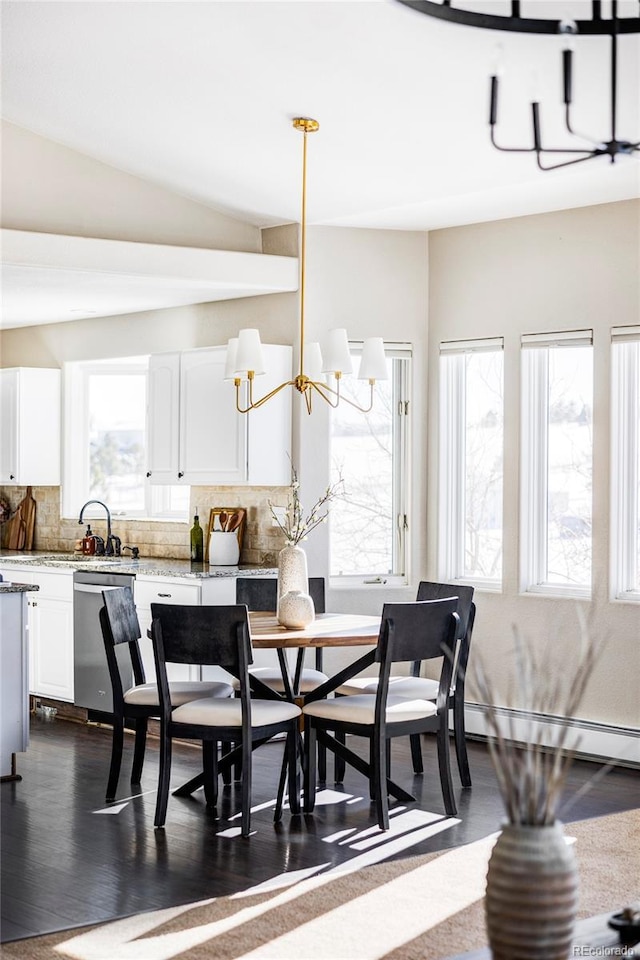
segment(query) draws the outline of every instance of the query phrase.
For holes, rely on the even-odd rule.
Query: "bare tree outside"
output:
[[[465,363],[465,559],[464,577],[500,580],[502,574],[502,501],[503,477],[503,351],[490,351],[461,355],[458,360]]]
[[[548,440],[547,549],[547,582],[551,584],[591,585],[592,547],[592,417],[593,375],[591,347],[577,346],[549,350]]]
[[[108,503],[113,512],[141,512],[144,508],[144,469],[145,447],[146,375],[110,373],[91,374],[89,385],[89,424],[90,496]]]
[[[331,482],[335,482],[341,477],[344,482],[344,492],[333,503],[330,518],[331,558],[331,575],[387,574],[392,572],[394,523],[393,512],[393,435],[392,378],[376,383],[374,406],[370,414],[363,414],[344,402],[332,411],[331,456]],[[369,395],[369,386],[353,378],[342,381],[341,391],[344,395],[366,407]]]

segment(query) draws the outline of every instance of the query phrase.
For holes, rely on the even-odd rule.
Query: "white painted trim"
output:
[[[504,707],[497,708],[498,716],[504,719],[505,723],[512,723],[516,734],[520,734],[524,742],[526,738],[526,732],[532,722],[539,724],[542,745],[551,746],[557,739],[559,726],[570,726],[575,729],[580,739],[576,754],[581,759],[616,760],[626,765],[640,765],[640,729],[607,725],[579,719],[571,720],[561,717],[539,714]],[[465,723],[467,735],[487,737],[487,731],[483,707],[479,704],[466,702],[465,707]]]
[[[638,501],[640,450],[640,418],[638,413],[640,393],[640,343],[636,340],[619,339],[613,342],[611,352],[612,374],[611,447],[611,539],[610,562],[610,599],[637,599],[638,568],[637,563],[639,510]]]
[[[18,265],[151,278],[156,281],[177,280],[194,282],[205,287],[219,285],[231,294],[230,298],[296,290],[298,286],[298,260],[294,257],[115,240],[40,233],[7,229],[1,229],[3,263]]]

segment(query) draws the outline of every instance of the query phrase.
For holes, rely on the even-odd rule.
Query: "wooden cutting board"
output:
[[[13,516],[7,523],[7,533],[6,548],[12,550],[29,550],[33,549],[36,508],[36,502],[32,495],[32,487],[27,487],[26,495],[19,503]]]
[[[21,503],[21,514],[25,524],[25,539],[23,548],[19,547],[18,549],[32,550],[34,545],[34,536],[36,513],[36,502],[32,495],[32,487],[28,485],[25,497]]]
[[[19,550],[24,548],[20,546],[20,543],[24,544],[26,537],[26,529],[19,506],[13,517],[7,523],[7,535],[6,547],[10,550]]]

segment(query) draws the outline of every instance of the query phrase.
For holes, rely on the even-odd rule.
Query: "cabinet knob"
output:
[[[11,474],[9,476],[10,481],[11,480],[15,479],[15,475]]]
[[[158,596],[160,597],[167,598],[171,598],[172,595],[169,593],[160,593],[159,591]]]
[[[182,478],[184,476],[184,472],[183,471],[179,471],[181,472],[178,472],[178,478]]]
[[[146,473],[146,477],[148,478],[151,477],[152,473],[151,471],[147,471]]]

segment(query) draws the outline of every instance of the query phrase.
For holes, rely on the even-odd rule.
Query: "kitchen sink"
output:
[[[55,554],[51,555],[41,554],[36,557],[17,554],[12,556],[5,556],[0,558],[1,562],[14,562],[27,565],[74,566],[79,565],[97,567],[131,564],[131,559],[122,557],[102,557],[75,555],[67,555]]]

